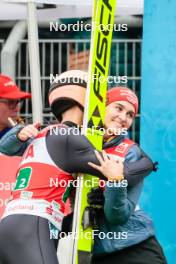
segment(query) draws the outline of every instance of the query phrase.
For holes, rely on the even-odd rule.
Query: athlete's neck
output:
[[[72,107],[66,111],[62,114],[62,123],[67,122],[65,121],[70,121],[78,125],[82,125],[83,119],[83,113],[79,106],[76,105]]]

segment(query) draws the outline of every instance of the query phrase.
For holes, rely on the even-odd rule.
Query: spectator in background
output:
[[[8,131],[11,129],[11,125],[8,119],[10,117],[16,123],[19,117],[19,113],[21,104],[21,100],[24,99],[31,98],[31,94],[26,92],[21,91],[20,89],[13,81],[10,77],[4,75],[0,75],[0,138]]]
[[[88,50],[86,50],[81,52],[75,53],[73,49],[72,48],[70,54],[69,58],[69,62],[68,66],[69,70],[73,70],[77,69],[85,71],[88,71],[89,55],[90,51]]]

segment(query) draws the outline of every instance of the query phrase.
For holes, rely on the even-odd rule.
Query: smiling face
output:
[[[135,117],[135,110],[134,106],[130,103],[126,101],[117,101],[110,104],[106,107],[105,124],[105,129],[112,132],[110,136],[112,136],[112,133],[116,131],[119,131],[119,129],[129,129],[132,124]],[[105,136],[108,137],[108,134]]]

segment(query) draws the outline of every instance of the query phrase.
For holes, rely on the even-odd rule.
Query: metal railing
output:
[[[53,74],[53,76],[69,69],[70,65],[70,55],[74,53],[74,66],[76,70],[79,67],[78,60],[79,53],[90,49],[90,40],[88,39],[78,40],[74,39],[40,39],[39,43],[41,70],[42,96],[44,110],[43,108],[44,121],[46,124],[51,122],[54,120],[53,116],[49,111],[48,98],[48,92],[50,85],[50,75]],[[110,68],[110,75],[115,76],[127,76],[128,83],[123,85],[128,86],[136,92],[140,99],[141,66],[141,47],[142,41],[138,39],[114,39],[112,45],[112,50]],[[20,48],[17,56],[16,77],[16,81],[23,90],[30,91],[30,78],[29,65],[28,42],[27,40],[20,40]],[[132,134],[132,138],[138,141],[139,135],[139,120],[140,116],[139,114],[131,129]],[[31,105],[30,101],[26,100],[24,109],[23,110],[23,116],[26,118],[31,118]],[[119,85],[119,78],[118,81],[114,84],[115,86]],[[86,56],[85,58],[85,65],[86,63]],[[31,123],[31,120],[27,121]]]

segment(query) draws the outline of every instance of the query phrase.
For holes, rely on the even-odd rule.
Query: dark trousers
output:
[[[98,257],[99,256],[93,256],[92,260],[92,264],[167,264],[167,261],[165,257],[162,249],[159,243],[155,237],[152,237],[136,245],[110,254],[106,254]]]
[[[29,215],[11,215],[4,218],[0,223],[0,263],[3,264],[58,264],[55,245],[54,240],[50,239],[50,233],[49,229],[48,220],[41,217]]]

